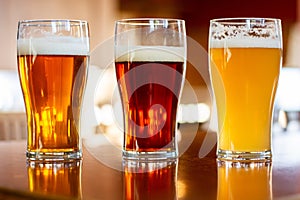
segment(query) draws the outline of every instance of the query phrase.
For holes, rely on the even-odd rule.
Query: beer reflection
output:
[[[124,199],[129,200],[137,200],[141,199],[145,200],[150,199],[154,199],[158,200],[163,199],[177,199],[177,191],[176,187],[177,179],[177,171],[178,161],[176,158],[175,160],[161,161],[128,161],[130,160],[123,161],[124,175],[123,173],[124,186],[124,190],[123,194],[125,195]]]
[[[250,200],[265,200],[272,199],[272,184],[271,175],[272,167],[271,163],[241,163],[223,162],[219,162],[218,165],[218,195],[217,193],[218,200],[233,200],[237,199]]]
[[[27,166],[28,174],[28,180],[29,190],[38,194],[47,195],[62,196],[69,197],[77,199],[81,199],[81,165],[82,165],[81,161],[65,162],[52,162],[48,163],[36,162],[30,161]]]

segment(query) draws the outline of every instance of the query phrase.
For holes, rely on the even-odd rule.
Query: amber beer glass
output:
[[[117,80],[122,102],[124,122],[124,135],[123,154],[124,158],[133,159],[145,158],[152,159],[161,159],[177,157],[178,152],[177,148],[176,133],[176,117],[179,100],[185,75],[186,63],[186,43],[185,24],[183,20],[169,19],[124,19],[116,22],[115,31],[115,67]]]
[[[239,19],[216,19],[210,21],[209,44],[210,72],[218,113],[218,129],[219,129],[217,157],[222,160],[245,161],[269,161],[272,155],[271,150],[271,133],[273,106],[281,67],[282,57],[282,40],[281,21],[277,19],[251,18],[243,18]]]
[[[17,48],[18,68],[20,81],[26,108],[28,133],[27,150],[27,157],[31,160],[37,160],[50,159],[59,160],[80,159],[82,155],[81,148],[79,120],[80,120],[81,105],[87,77],[87,73],[89,49],[89,39],[88,24],[86,21],[66,20],[35,20],[33,21],[20,21],[18,25]]]

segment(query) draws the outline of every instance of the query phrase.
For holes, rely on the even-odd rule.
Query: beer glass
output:
[[[22,90],[26,109],[28,138],[27,145],[27,157],[31,160],[61,160],[80,159],[82,155],[81,147],[79,121],[80,119],[81,105],[87,77],[88,60],[89,52],[89,37],[88,24],[86,21],[66,20],[34,20],[32,21],[21,21],[18,23],[17,46],[18,70]]]
[[[123,157],[130,159],[138,159],[142,158],[153,159],[160,159],[173,158],[178,156],[176,136],[176,117],[178,105],[186,70],[186,42],[185,23],[183,20],[171,19],[154,19],[125,19],[117,21],[115,25],[115,67],[117,80],[123,106],[124,132]]]
[[[28,185],[30,192],[35,192],[33,193],[44,195],[49,197],[47,198],[53,197],[53,199],[62,199],[66,198],[77,199],[81,199],[82,197],[81,179],[82,161],[80,160],[75,160],[71,162],[40,162],[32,161],[28,162],[27,170],[28,174]]]
[[[234,18],[232,19],[215,19],[210,21],[209,42],[210,73],[217,106],[218,118],[218,129],[219,133],[218,138],[217,157],[221,160],[246,161],[270,161],[272,156],[271,149],[271,133],[272,117],[274,101],[282,60],[282,40],[281,21],[277,19],[251,18]]]

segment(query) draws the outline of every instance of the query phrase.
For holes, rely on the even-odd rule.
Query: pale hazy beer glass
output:
[[[115,31],[115,67],[117,80],[122,102],[124,122],[124,133],[123,154],[124,158],[135,159],[143,158],[152,159],[161,159],[177,157],[178,153],[176,137],[176,133],[177,127],[176,118],[179,100],[185,76],[186,66],[186,41],[185,24],[183,20],[171,19],[124,19],[116,22]]]
[[[21,85],[26,109],[28,133],[27,150],[27,157],[31,160],[41,160],[48,159],[53,160],[80,159],[82,155],[81,149],[80,130],[79,124],[83,95],[87,78],[87,74],[89,51],[89,37],[88,24],[86,21],[68,20],[34,20],[32,21],[20,21],[18,25],[17,46],[18,68]]]
[[[264,161],[270,160],[272,155],[271,150],[271,133],[273,106],[282,62],[282,38],[281,21],[277,19],[251,18],[238,18],[234,19],[215,19],[210,21],[209,42],[210,71],[214,94],[215,95],[218,114],[218,125],[219,132],[218,138],[217,157],[222,160],[251,161],[251,160]]]

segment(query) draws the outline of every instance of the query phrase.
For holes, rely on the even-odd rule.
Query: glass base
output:
[[[67,161],[78,160],[82,158],[82,152],[80,151],[62,152],[39,152],[27,151],[26,154],[28,160],[33,161]]]
[[[219,149],[217,152],[217,159],[223,161],[242,162],[270,162],[272,158],[272,155],[271,150],[264,151],[260,152],[247,152],[229,151]]]
[[[157,160],[164,160],[173,159],[178,157],[178,155],[177,151],[161,151],[149,152],[145,152],[127,151],[123,150],[122,155],[123,155],[123,159],[130,160],[152,160],[150,161]]]

